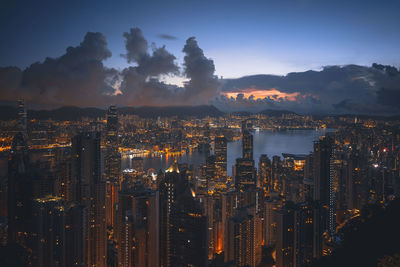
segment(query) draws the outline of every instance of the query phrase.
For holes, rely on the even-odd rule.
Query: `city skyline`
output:
[[[142,0],[100,1],[0,0],[0,153],[0,267],[377,267],[400,266],[400,16],[400,1],[288,0]]]
[[[392,118],[350,115],[340,116],[306,116],[293,113],[219,113],[201,117],[196,113],[173,114],[119,113],[120,109],[111,105],[107,111],[90,118],[76,112],[73,120],[66,118],[31,118],[23,100],[18,100],[12,116],[1,120],[0,181],[0,251],[6,267],[95,266],[103,267],[138,266],[254,267],[331,266],[376,266],[377,262],[396,261],[399,231],[400,187],[399,119]]]

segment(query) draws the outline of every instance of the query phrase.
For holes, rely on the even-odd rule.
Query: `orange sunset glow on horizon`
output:
[[[221,92],[221,94],[229,98],[231,98],[232,97],[236,99],[239,94],[243,94],[244,98],[249,99],[252,95],[254,100],[268,98],[276,101],[278,100],[282,100],[295,101],[300,94],[299,92],[290,93],[286,93],[282,92],[275,88],[272,88],[267,90],[263,90],[251,88],[246,88],[248,89],[240,89],[239,91],[233,92]]]

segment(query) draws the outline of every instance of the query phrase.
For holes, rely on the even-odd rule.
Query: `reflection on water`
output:
[[[317,130],[296,130],[274,131],[270,130],[256,131],[253,133],[254,137],[254,156],[256,167],[261,154],[267,154],[270,158],[275,155],[281,156],[282,153],[307,154],[313,150],[313,141],[316,141],[321,136],[328,132],[333,131],[332,129],[319,129]],[[196,151],[189,154],[187,154],[175,157],[168,156],[156,157],[144,157],[144,166],[145,170],[152,168],[165,170],[173,161],[176,157],[179,163],[186,163],[193,164],[196,166],[205,162],[205,157],[204,153]],[[227,147],[228,151],[228,175],[232,175],[232,166],[235,162],[236,158],[241,157],[242,153],[241,144],[241,140],[236,140],[238,141],[229,142]],[[122,157],[122,167],[123,169],[131,167],[131,162],[129,157]]]

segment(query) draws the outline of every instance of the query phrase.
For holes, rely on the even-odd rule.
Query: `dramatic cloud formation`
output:
[[[250,76],[234,79],[225,80],[221,90],[221,96],[213,103],[218,107],[233,111],[245,108],[254,111],[271,108],[288,109],[303,113],[315,113],[319,112],[328,113],[374,113],[391,114],[400,112],[400,105],[395,99],[399,99],[400,89],[400,75],[396,68],[374,64],[373,67],[369,67],[353,65],[324,67],[322,71],[310,71],[295,73],[290,73],[285,76],[263,75]],[[281,94],[297,94],[295,98],[281,98],[267,97],[263,98],[257,97],[262,90],[267,91],[276,90]],[[236,98],[233,93],[239,93]],[[242,96],[243,92],[247,93]]]
[[[111,86],[117,71],[113,69],[108,69],[104,67],[102,61],[111,56],[111,52],[108,50],[105,36],[100,33],[92,33],[88,32],[79,46],[75,47],[68,47],[65,54],[58,58],[46,58],[44,62],[38,62],[33,64],[23,71],[16,68],[4,68],[0,69],[0,87],[2,100],[9,101],[15,101],[16,98],[23,97],[29,102],[45,106],[78,105],[87,105],[89,99],[98,105],[103,105],[107,103],[107,96],[114,94],[115,89]]]
[[[148,45],[147,41],[144,37],[141,30],[138,28],[132,28],[131,27],[130,32],[126,32],[122,35],[125,37],[125,47],[127,51],[127,55],[122,55],[127,58],[128,62],[128,63],[133,62],[138,62],[142,60],[142,58],[146,56],[147,54]]]
[[[136,28],[132,28],[129,33],[124,33],[127,54],[125,56],[129,63],[136,63],[137,66],[128,68],[123,70],[121,76],[122,76],[121,89],[122,94],[117,97],[124,100],[122,102],[130,105],[180,105],[203,104],[208,103],[209,99],[215,96],[218,86],[218,82],[214,75],[215,68],[212,60],[206,58],[202,50],[198,45],[194,37],[188,39],[182,52],[186,53],[183,74],[189,79],[184,88],[163,83],[158,79],[162,75],[179,75],[179,68],[175,63],[175,57],[166,50],[165,46],[158,48],[153,44],[152,55],[147,53],[148,47],[147,42],[144,38],[140,29]]]
[[[158,48],[153,45],[153,55],[148,54],[148,45],[147,41],[144,37],[141,30],[138,28],[131,28],[129,33],[126,31],[123,35],[125,38],[125,46],[127,51],[127,55],[122,55],[127,58],[128,63],[138,63],[137,72],[145,76],[156,76],[164,74],[178,74],[179,67],[174,63],[176,57],[168,52],[165,47]]]
[[[205,99],[209,99],[215,96],[219,85],[218,80],[216,76],[214,76],[215,68],[213,60],[206,58],[204,54],[202,49],[199,47],[195,37],[192,37],[187,40],[182,52],[186,53],[186,55],[184,58],[184,68],[185,75],[191,80],[185,84],[185,97],[190,103],[197,104],[201,104]]]
[[[259,111],[265,109],[285,109],[303,113],[345,113],[400,114],[400,107],[398,101],[400,97],[400,72],[396,67],[374,64],[370,67],[354,65],[324,67],[321,71],[310,71],[286,74],[286,76],[262,75],[249,76],[236,79],[219,80],[215,75],[215,66],[212,59],[207,58],[194,37],[188,38],[182,50],[184,54],[183,65],[179,66],[174,55],[169,52],[165,46],[158,47],[153,42],[150,46],[139,28],[133,28],[124,33],[126,53],[122,55],[130,66],[121,70],[112,69],[103,65],[103,61],[111,57],[105,36],[100,33],[88,32],[79,46],[67,48],[65,54],[57,58],[47,58],[42,62],[35,63],[24,70],[14,67],[0,67],[0,102],[13,102],[18,98],[25,98],[31,106],[42,107],[55,107],[68,105],[83,106],[106,106],[111,104],[126,105],[156,105],[154,106],[212,104],[224,111]],[[165,78],[175,76],[187,79],[182,87],[163,82]]]
[[[214,75],[215,68],[212,60],[206,58],[193,37],[188,39],[184,49],[185,57],[185,67],[182,73],[175,61],[176,57],[167,51],[166,46],[158,47],[154,44],[151,45],[151,53],[149,53],[149,45],[142,32],[139,28],[133,28],[124,33],[126,52],[123,56],[132,66],[119,71],[105,67],[103,61],[112,56],[107,47],[106,37],[99,33],[88,32],[79,46],[67,48],[66,53],[58,58],[47,58],[42,62],[35,63],[24,70],[14,67],[0,68],[0,102],[14,101],[18,98],[24,98],[32,105],[39,107],[52,107],[68,105],[83,106],[104,106],[113,103],[121,105],[178,105],[207,104],[210,98],[214,96],[218,86],[218,82]],[[160,78],[173,75],[185,76],[189,79],[184,88],[162,82]]]

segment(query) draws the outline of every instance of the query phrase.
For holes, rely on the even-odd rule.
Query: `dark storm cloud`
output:
[[[159,48],[153,47],[153,55],[147,55],[139,62],[138,71],[144,75],[155,76],[166,74],[175,74],[173,75],[179,74],[179,67],[175,63],[176,57],[168,52],[164,46]]]
[[[161,34],[157,35],[159,38],[167,40],[175,40],[179,39],[175,36],[167,34]]]
[[[148,48],[147,41],[139,28],[133,28],[128,32],[124,33],[125,43],[127,53],[123,56],[127,58],[128,63],[136,63],[136,66],[131,66],[121,71],[121,89],[122,95],[117,96],[123,104],[134,105],[157,105],[180,104],[179,101],[170,102],[179,99],[172,87],[158,80],[161,75],[179,75],[179,68],[175,63],[176,57],[167,51],[165,46],[157,48],[154,43],[152,46],[152,54],[148,54]]]
[[[153,50],[151,55],[146,52],[143,48],[146,41],[141,33],[139,29],[131,29],[129,33],[125,33],[127,54],[125,56],[129,62],[134,62],[138,65],[134,67],[130,67],[122,71],[122,77],[121,90],[126,103],[132,105],[181,105],[204,104],[209,102],[210,98],[214,97],[219,84],[217,79],[214,75],[215,69],[213,61],[205,57],[204,53],[193,37],[188,39],[183,51],[185,53],[183,74],[189,79],[183,88],[176,86],[167,84],[159,80],[159,75],[179,75],[179,67],[174,63],[175,57],[166,50],[165,46],[158,48],[153,45]]]
[[[381,88],[377,93],[377,103],[382,105],[391,107],[399,109],[400,107],[400,89],[391,89]]]
[[[134,62],[139,63],[142,59],[144,57],[147,55],[148,45],[147,41],[144,37],[141,30],[138,28],[131,28],[129,32],[125,32],[123,35],[125,39],[125,46],[127,53],[124,55],[129,63],[133,63]]]
[[[372,115],[381,114],[391,114],[395,113],[392,111],[394,111],[392,107],[386,105],[382,105],[378,103],[366,104],[362,103],[352,100],[344,100],[339,103],[333,105],[336,111],[343,113],[362,114],[374,114]]]
[[[116,76],[116,71],[112,69],[108,69],[104,67],[102,61],[110,57],[112,53],[108,50],[105,36],[100,33],[96,33],[88,32],[85,36],[83,41],[77,47],[68,47],[65,54],[58,58],[47,58],[42,62],[34,63],[22,72],[16,69],[5,68],[0,71],[4,77],[0,77],[0,89],[5,100],[12,100],[9,98],[22,97],[30,102],[46,106],[106,104],[107,96],[113,94],[115,90],[106,81],[113,81],[112,76]]]
[[[74,47],[68,47],[63,55],[57,58],[47,58],[42,62],[35,63],[24,70],[14,67],[0,67],[0,102],[13,101],[21,97],[26,99],[28,103],[43,107],[52,107],[68,105],[85,106],[105,106],[110,104],[129,105],[191,105],[211,103],[224,111],[236,111],[240,110],[255,111],[266,109],[285,109],[303,113],[343,113],[400,114],[400,107],[398,101],[400,97],[400,71],[394,67],[385,65],[375,64],[371,67],[353,65],[324,67],[321,71],[311,71],[290,73],[285,76],[258,75],[232,79],[219,80],[215,75],[215,66],[212,59],[207,58],[194,37],[188,38],[183,48],[184,60],[182,70],[176,63],[176,57],[167,50],[165,46],[158,47],[153,43],[150,47],[140,28],[133,28],[124,34],[126,49],[124,56],[131,65],[123,70],[117,70],[105,67],[102,62],[111,56],[105,36],[100,33],[87,33],[81,43]],[[167,76],[179,76],[188,78],[183,87],[164,83],[163,79]],[[260,95],[251,95],[252,90],[243,90],[248,88],[256,90],[270,90],[272,94]],[[234,97],[227,97],[226,91],[241,93]]]
[[[118,103],[123,103],[129,105],[153,105],[157,106],[174,105],[180,105],[183,103],[180,101],[181,97],[180,88],[176,86],[167,84],[159,81],[158,79],[154,78],[146,79],[148,78],[138,73],[136,67],[130,67],[123,70],[122,75],[122,80],[121,87],[122,95],[117,96],[121,101]]]
[[[374,67],[368,67],[355,65],[337,66],[329,66],[325,67],[320,71],[310,71],[294,73],[290,73],[285,76],[263,75],[250,76],[237,79],[226,80],[222,87],[222,91],[236,91],[243,88],[254,88],[260,90],[269,90],[273,88],[285,93],[291,93],[298,92],[299,94],[295,101],[280,101],[274,105],[282,108],[291,109],[298,112],[311,113],[315,112],[338,113],[350,112],[363,113],[400,113],[400,105],[392,99],[398,99],[400,90],[400,76],[396,68],[388,66],[376,67],[377,63]],[[246,100],[248,105],[253,104],[253,108],[261,109],[268,106],[267,104],[263,105],[256,101]],[[219,99],[218,104],[222,109],[227,99]],[[227,106],[232,106],[232,104],[227,104]]]
[[[35,63],[24,70],[13,67],[0,68],[0,101],[14,101],[18,98],[22,97],[35,106],[50,107],[67,105],[86,106],[103,106],[113,103],[124,105],[183,105],[208,103],[208,98],[215,95],[216,86],[213,82],[214,66],[212,60],[207,59],[192,37],[188,42],[192,45],[186,51],[188,64],[185,73],[190,80],[185,88],[163,83],[160,78],[167,76],[181,75],[174,55],[168,52],[165,46],[158,47],[153,43],[150,48],[147,41],[139,28],[133,28],[128,32],[124,33],[126,49],[126,54],[122,55],[133,65],[120,71],[105,67],[102,62],[111,56],[105,37],[100,33],[87,33],[82,42],[77,47],[68,47],[64,55],[57,58],[47,58],[42,62]],[[198,63],[199,74],[193,73]],[[208,86],[212,84],[212,95]]]
[[[184,58],[184,73],[190,80],[185,86],[185,95],[190,103],[204,103],[215,96],[218,88],[220,84],[219,83],[217,78],[214,74],[215,68],[213,60],[205,57],[203,50],[199,47],[195,37],[190,37],[192,38],[187,39],[186,43],[182,51],[186,54]]]
[[[146,76],[156,76],[164,74],[178,74],[179,68],[175,63],[176,57],[170,53],[166,50],[165,46],[158,48],[153,43],[152,48],[152,56],[147,52],[148,48],[148,44],[142,33],[142,31],[138,28],[131,28],[130,32],[126,32],[122,35],[125,37],[125,45],[127,52],[124,56],[127,59],[128,63],[137,63],[138,65],[137,71],[142,74]]]
[[[379,89],[376,94],[377,94],[377,104],[386,106],[390,107],[394,109],[400,109],[400,105],[399,101],[400,97],[400,71],[393,67],[392,66],[376,64],[374,62],[373,67],[381,71],[379,73],[386,73],[388,77],[385,79],[380,79],[377,85]]]

